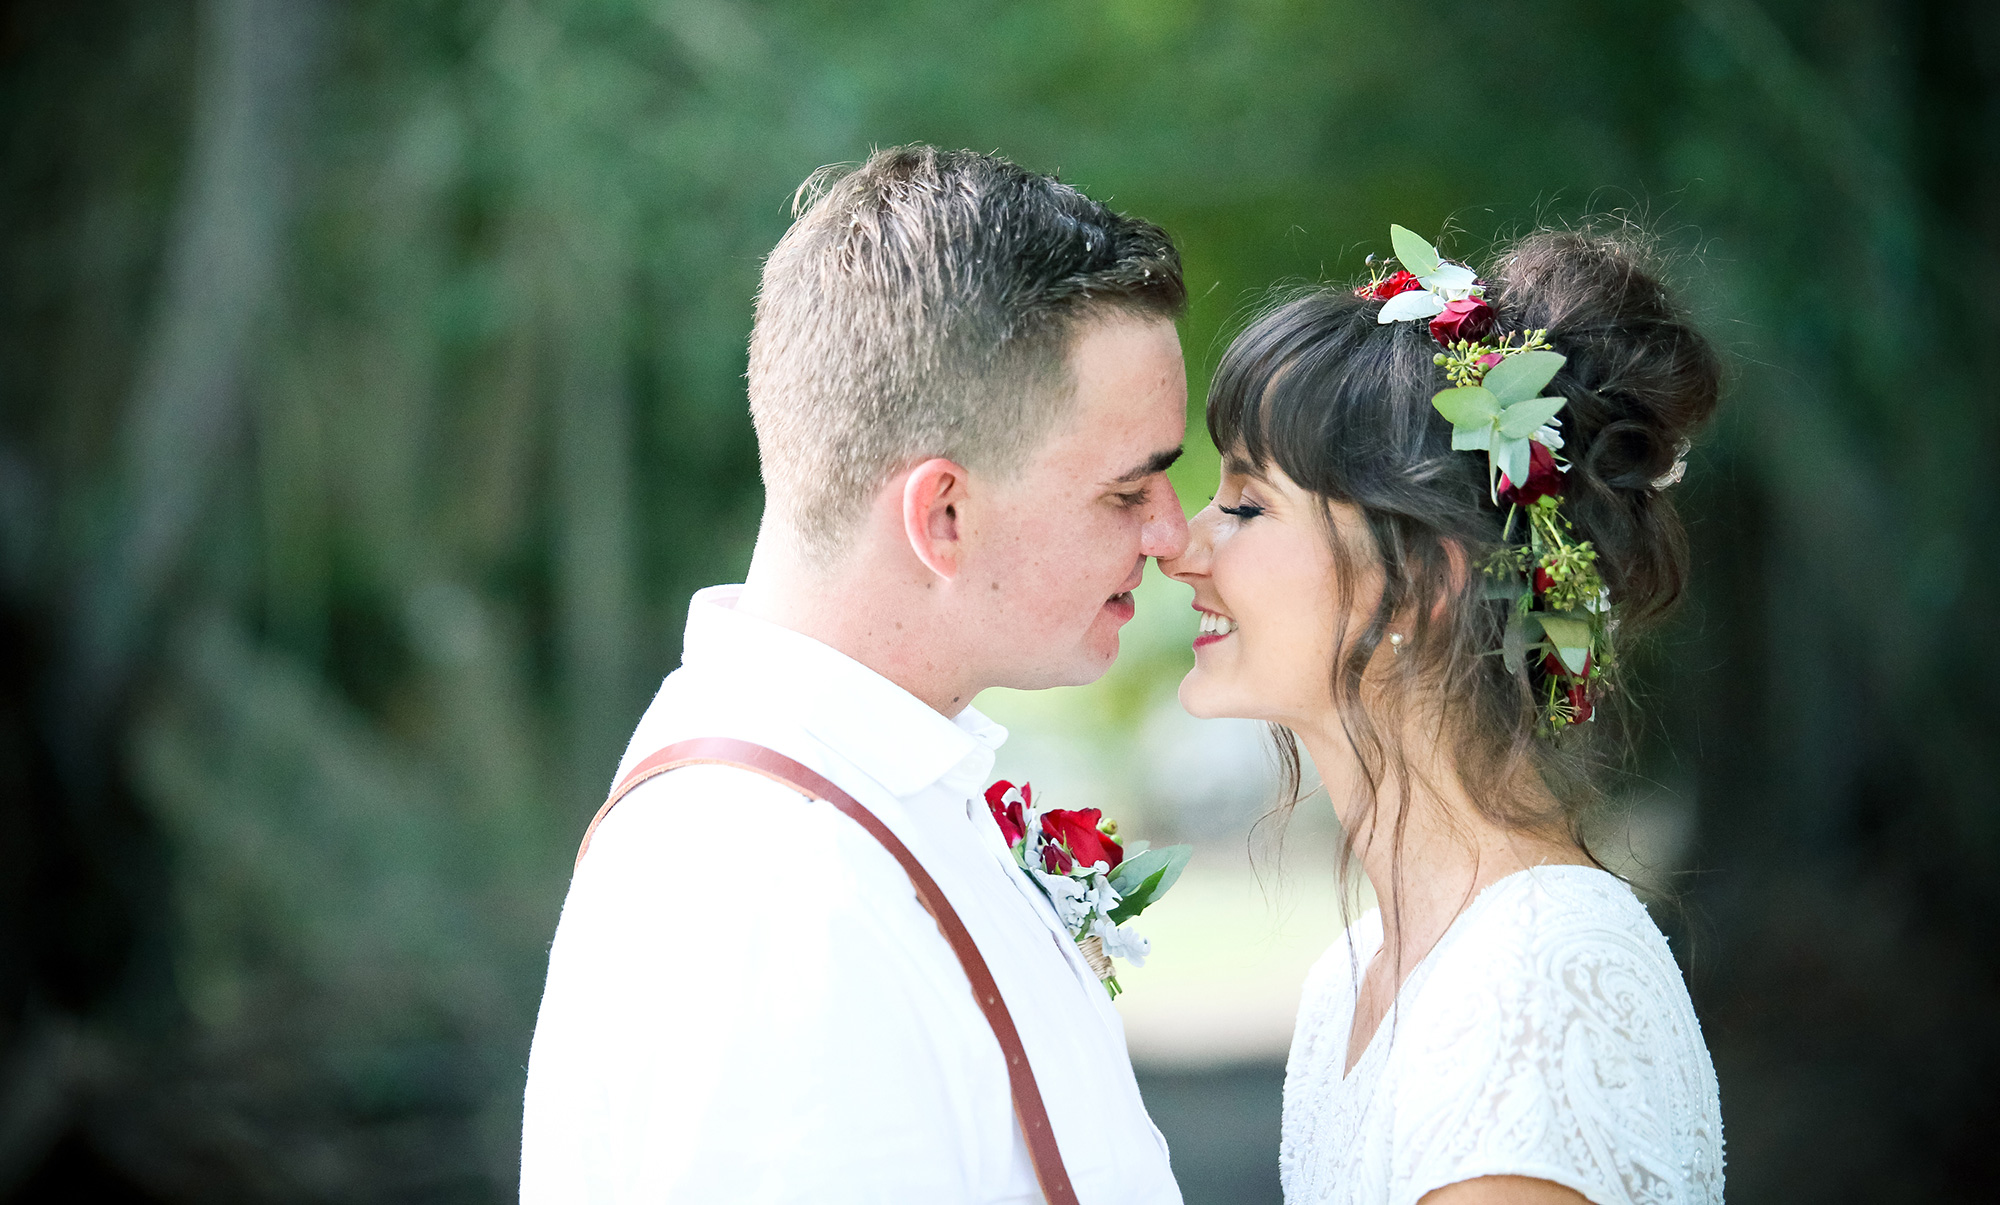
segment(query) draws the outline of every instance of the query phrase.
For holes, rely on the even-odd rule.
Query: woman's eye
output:
[[[1252,519],[1264,513],[1264,508],[1253,503],[1245,502],[1237,506],[1218,505],[1217,509],[1222,513],[1227,514],[1242,520]]]

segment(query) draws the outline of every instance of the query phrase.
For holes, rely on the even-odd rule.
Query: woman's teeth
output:
[[[1227,617],[1212,613],[1202,612],[1200,623],[1200,633],[1204,635],[1227,635],[1236,630],[1237,624]]]

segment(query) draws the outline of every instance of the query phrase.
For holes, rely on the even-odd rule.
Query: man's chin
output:
[[[1119,650],[1119,636],[1115,626],[1107,633],[1093,630],[1088,638],[1069,655],[1058,660],[1045,661],[1019,674],[1014,681],[994,683],[1011,689],[1032,690],[1088,685],[1102,679],[1116,661]]]

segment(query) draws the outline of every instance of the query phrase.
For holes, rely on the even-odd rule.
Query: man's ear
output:
[[[902,491],[902,516],[906,538],[914,554],[931,571],[947,581],[957,575],[962,554],[961,525],[967,490],[967,472],[962,466],[945,458],[933,458],[912,468],[905,479]]]

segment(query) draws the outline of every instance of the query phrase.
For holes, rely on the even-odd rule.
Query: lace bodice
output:
[[[1344,1076],[1357,979],[1383,941],[1379,913],[1370,911],[1317,963],[1306,984],[1287,1071],[1280,1166],[1287,1205],[1334,1202],[1356,1205],[1410,1205],[1435,1188],[1484,1175],[1526,1175],[1567,1185],[1599,1205],[1706,1205],[1722,1201],[1723,1162],[1717,1081],[1685,988],[1664,937],[1627,887],[1612,875],[1586,867],[1548,865],[1510,875],[1483,890],[1412,974],[1351,1073]]]

